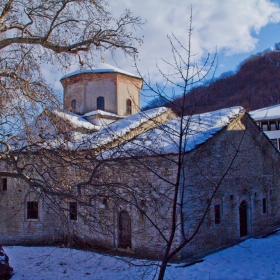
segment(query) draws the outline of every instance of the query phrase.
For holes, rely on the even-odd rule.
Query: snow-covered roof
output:
[[[53,148],[61,145],[65,148],[74,149],[97,149],[100,153],[105,148],[116,147],[102,153],[100,156],[106,158],[113,157],[113,158],[126,156],[141,155],[176,154],[179,150],[179,144],[180,118],[175,118],[175,114],[168,108],[163,107],[159,107],[135,114],[116,121],[106,126],[96,126],[85,120],[81,116],[56,110],[52,111],[56,116],[64,119],[77,128],[85,128],[89,130],[94,130],[88,132],[76,130],[72,131],[72,136],[70,141],[65,139],[59,135],[55,135],[43,144],[44,147]],[[199,145],[205,142],[224,127],[229,124],[232,120],[245,111],[242,107],[230,107],[232,108],[223,109],[199,115],[187,116],[183,118],[183,126],[185,131],[183,139],[183,151],[190,151]],[[173,119],[166,122],[167,118],[174,118]],[[155,121],[158,116],[160,118]]]
[[[90,130],[98,130],[99,128],[99,127],[92,124],[88,121],[79,115],[69,112],[66,113],[66,112],[55,110],[53,110],[52,113],[58,117],[63,119],[69,122],[73,127],[78,128],[84,128]]]
[[[115,122],[107,126],[100,128],[99,131],[89,135],[81,134],[79,138],[78,134],[76,137],[77,142],[75,144],[82,148],[97,148],[105,145],[111,142],[124,136],[148,121],[153,119],[161,115],[170,109],[163,107],[159,107],[135,114],[129,116]]]
[[[136,137],[134,140],[105,152],[100,156],[106,158],[139,155],[171,154],[176,154],[179,150],[179,144],[180,118],[175,118],[163,124]],[[184,117],[183,122],[183,126],[185,131],[184,135],[182,149],[186,152],[190,151],[199,145],[205,142],[224,127],[229,124],[232,120],[245,111],[242,107],[236,106],[237,107],[232,107],[198,115],[188,116]]]
[[[255,121],[264,120],[280,119],[280,104],[278,104],[276,105],[264,108],[249,112],[249,113],[251,116]]]
[[[62,80],[69,77],[76,75],[88,73],[119,73],[134,77],[139,78],[141,78],[134,74],[123,70],[114,66],[110,65],[106,63],[98,63],[94,65],[93,66],[91,69],[84,69],[75,71],[71,73],[69,73],[63,76],[61,79]]]
[[[94,110],[96,111],[92,111],[87,113],[82,116],[83,117],[88,117],[97,115],[106,116],[121,118],[121,117],[115,114],[101,110]]]

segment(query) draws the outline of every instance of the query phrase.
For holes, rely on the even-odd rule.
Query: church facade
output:
[[[174,199],[174,190],[178,188],[175,222],[176,226],[173,249],[187,240],[185,247],[176,255],[177,259],[194,258],[233,244],[251,236],[267,232],[280,225],[280,160],[278,152],[248,114],[240,106],[183,118],[183,126],[188,129],[183,135],[179,133],[181,120],[168,108],[157,108],[142,112],[139,110],[142,81],[139,77],[104,63],[90,70],[68,74],[61,79],[64,89],[64,111],[43,112],[41,119],[36,124],[43,136],[38,133],[34,136],[45,140],[44,145],[58,150],[58,140],[50,137],[50,130],[56,137],[63,138],[63,150],[72,149],[67,158],[71,165],[64,168],[53,161],[49,166],[49,172],[44,188],[51,188],[45,191],[38,185],[31,187],[21,179],[5,177],[1,178],[0,204],[0,243],[5,244],[57,244],[74,242],[82,246],[101,247],[143,257],[160,258],[163,254],[172,226]],[[46,173],[48,166],[37,161],[35,156],[24,157],[25,163],[38,162],[37,169]],[[178,155],[182,157],[178,182]],[[29,177],[36,171],[30,170]],[[53,176],[55,184],[50,184]]]

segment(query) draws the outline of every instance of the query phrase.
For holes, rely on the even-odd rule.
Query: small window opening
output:
[[[221,220],[221,218],[220,205],[215,205],[215,224],[220,224]]]
[[[77,220],[77,202],[69,202],[69,219],[72,220]]]
[[[147,209],[146,200],[142,200],[141,199],[140,204],[141,209],[145,211]]]
[[[104,97],[98,97],[97,100],[97,110],[103,110],[104,112],[105,108],[105,102]]]
[[[270,122],[270,130],[272,130],[272,131],[277,129],[276,124],[276,122]]]
[[[272,194],[272,190],[270,190],[270,196]]]
[[[254,195],[255,195],[256,198],[257,196],[257,192],[256,191]]]
[[[132,114],[132,103],[130,99],[127,99],[126,102],[126,114]]]
[[[268,123],[266,122],[262,122],[262,130],[264,131],[268,131]]]
[[[261,125],[262,130],[264,131],[268,131],[268,123],[266,122],[262,122]]]
[[[230,199],[233,200],[234,198],[234,196],[232,195],[230,195]]]
[[[38,219],[38,202],[34,201],[31,201],[27,202],[27,219]]]
[[[146,205],[146,201],[145,200],[141,200],[140,203],[141,207],[145,207]]]
[[[74,98],[71,102],[71,108],[75,110],[76,108],[76,101]]]
[[[7,178],[2,178],[2,189],[3,191],[7,191]]]
[[[267,207],[266,198],[263,198],[263,213],[267,213]]]
[[[101,204],[100,203],[100,208],[104,209],[108,209],[108,202],[107,198],[103,198]]]

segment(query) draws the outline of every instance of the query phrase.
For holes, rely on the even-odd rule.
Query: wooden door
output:
[[[126,211],[122,211],[119,216],[119,231],[118,229],[119,237],[119,247],[122,248],[127,248],[127,247],[131,248],[131,220],[129,215]]]
[[[247,234],[247,204],[245,200],[243,201],[242,201],[239,207],[239,211],[240,225],[240,237],[248,235]]]

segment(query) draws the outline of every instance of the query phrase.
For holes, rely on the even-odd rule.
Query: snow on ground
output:
[[[141,267],[130,265],[127,259],[122,260],[119,258],[101,255],[96,253],[66,248],[50,247],[31,247],[9,246],[4,248],[10,259],[10,265],[14,268],[15,274],[11,280],[21,280],[28,279],[37,280],[72,279],[92,279],[99,280],[112,279],[116,280],[135,279],[152,279],[153,274],[149,276],[143,273],[150,273],[149,269],[153,268],[153,272],[155,271],[155,267]],[[280,232],[265,238],[255,239],[250,239],[238,245],[208,256],[204,258],[204,262],[198,263],[192,266],[184,267],[184,263],[170,265],[166,273],[166,279],[195,279],[199,280],[220,279],[245,280],[270,279],[280,279]],[[130,259],[134,263],[148,264],[144,261]]]

